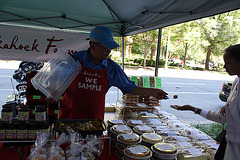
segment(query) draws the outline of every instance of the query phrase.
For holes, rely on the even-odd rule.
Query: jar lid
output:
[[[152,146],[154,151],[158,152],[159,153],[171,154],[175,154],[177,151],[176,147],[170,144],[164,143],[157,143]]]
[[[158,143],[163,141],[162,136],[159,135],[155,133],[145,133],[141,135],[142,140],[146,142],[153,143]]]
[[[114,125],[114,126],[110,128],[110,131],[117,134],[126,133],[132,133],[132,132],[131,128],[126,125]]]
[[[29,105],[21,105],[18,107],[22,108],[26,109],[24,108],[29,109]]]
[[[125,125],[126,124],[125,121],[121,120],[108,120],[107,123],[111,125]]]
[[[141,140],[140,139],[139,135],[138,135],[134,133],[128,133],[126,134],[120,134],[117,136],[117,140],[122,143],[127,144],[132,144],[137,143]]]
[[[139,159],[146,158],[146,159],[151,157],[152,156],[152,152],[148,147],[141,145],[133,145],[126,147],[124,150],[124,154],[128,157],[136,159],[139,158]]]

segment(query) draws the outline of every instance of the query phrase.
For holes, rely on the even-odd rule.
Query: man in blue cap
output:
[[[90,34],[90,40],[89,42],[90,46],[88,50],[75,53],[73,55],[81,64],[83,68],[79,74],[74,80],[68,88],[65,93],[62,100],[62,105],[59,111],[59,119],[99,119],[104,120],[105,106],[105,96],[108,90],[112,86],[116,86],[121,90],[123,94],[130,93],[128,94],[143,95],[149,95],[153,96],[158,99],[167,99],[167,93],[159,89],[138,87],[134,82],[130,80],[124,72],[119,65],[109,58],[109,55],[112,49],[120,46],[114,41],[112,32],[108,28],[101,26],[93,28]]]

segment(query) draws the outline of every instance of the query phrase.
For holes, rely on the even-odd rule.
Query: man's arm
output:
[[[168,95],[167,97],[168,94],[164,91],[160,89],[154,88],[146,88],[137,86],[127,94],[137,95],[144,96],[152,96],[158,99],[168,99]]]

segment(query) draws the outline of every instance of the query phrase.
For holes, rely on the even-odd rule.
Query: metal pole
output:
[[[124,71],[124,36],[122,36],[122,68]]]
[[[158,72],[159,60],[160,56],[161,44],[162,28],[159,28],[158,38],[157,51],[156,59],[155,68],[155,77],[158,77]]]

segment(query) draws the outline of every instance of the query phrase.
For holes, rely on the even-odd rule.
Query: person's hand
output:
[[[169,94],[164,91],[163,90],[154,88],[154,91],[152,95],[153,96],[158,99],[168,99],[168,96],[167,95]]]
[[[228,105],[226,105],[222,107],[219,112],[222,116],[226,114],[226,106]]]
[[[174,108],[172,109],[181,110],[187,110],[194,111],[195,109],[196,108],[190,105],[185,105],[181,106],[177,105],[170,105],[170,107]]]

